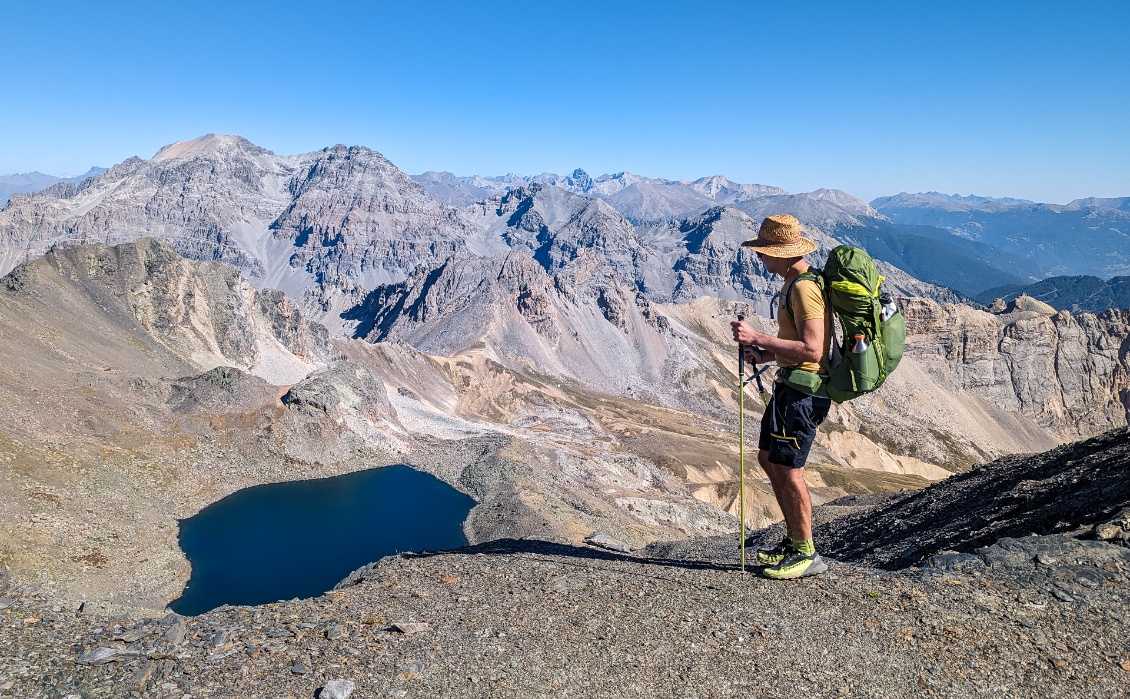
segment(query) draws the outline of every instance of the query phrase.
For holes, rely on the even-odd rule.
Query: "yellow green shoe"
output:
[[[773,579],[790,579],[821,574],[827,570],[827,565],[818,554],[814,552],[807,555],[793,549],[777,564],[765,568],[760,572],[763,576]]]
[[[786,555],[794,550],[791,540],[787,535],[775,547],[768,549],[758,549],[756,556],[756,560],[759,565],[766,566],[774,566],[780,563],[786,556]]]

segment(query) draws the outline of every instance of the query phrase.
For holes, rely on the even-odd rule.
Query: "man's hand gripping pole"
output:
[[[756,381],[760,398],[762,399],[764,405],[768,405],[770,399],[770,395],[764,387],[761,376],[768,368],[768,364],[758,369],[756,363],[751,360],[752,368],[752,373],[749,379],[743,379],[742,388],[744,392],[744,386],[750,381]],[[762,351],[760,347],[753,345],[743,345],[739,344],[739,371],[744,375],[745,350],[747,347],[755,350]],[[739,314],[737,318],[739,322],[744,322],[744,315]]]

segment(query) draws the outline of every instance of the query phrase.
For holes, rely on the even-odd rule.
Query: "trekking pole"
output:
[[[745,480],[745,442],[744,433],[745,361],[744,346],[738,343],[739,391],[738,397],[739,403],[739,515],[740,525],[739,529],[740,545],[740,570],[744,574],[746,557],[745,546],[744,486]],[[744,321],[744,315],[739,314],[737,318],[739,322]]]

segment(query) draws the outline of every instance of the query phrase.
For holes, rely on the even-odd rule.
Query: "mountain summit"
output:
[[[269,151],[256,145],[241,136],[208,134],[192,140],[174,143],[163,147],[151,158],[151,162],[158,162],[177,159],[190,159],[203,156],[214,156],[218,154],[240,151],[257,155],[274,155]]]

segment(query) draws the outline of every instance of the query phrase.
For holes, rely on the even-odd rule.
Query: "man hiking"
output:
[[[797,279],[810,268],[803,256],[816,250],[816,243],[801,236],[800,222],[790,214],[769,216],[761,224],[757,237],[741,244],[753,249],[768,271],[783,278],[782,301],[778,314],[779,330],[776,337],[755,330],[747,323],[736,320],[731,322],[734,339],[745,348],[747,358],[759,364],[776,360],[779,369],[777,382],[761,423],[758,462],[768,476],[787,526],[786,536],[775,548],[758,550],[757,559],[764,576],[775,579],[787,579],[822,573],[828,568],[816,552],[812,536],[812,513],[809,491],[804,478],[804,467],[818,427],[828,415],[831,402],[829,398],[807,394],[783,383],[781,377],[787,371],[793,369],[826,374],[831,334],[831,315],[827,310],[821,287],[811,279]]]

